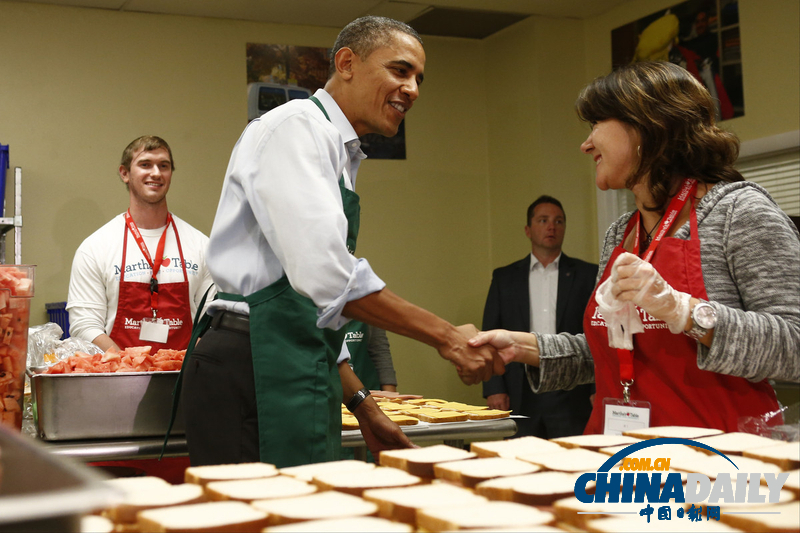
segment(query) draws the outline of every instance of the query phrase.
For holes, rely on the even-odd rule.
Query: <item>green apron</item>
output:
[[[349,363],[357,376],[365,387],[371,390],[380,390],[380,383],[377,370],[368,352],[369,338],[369,332],[368,325],[356,320],[352,320],[345,326],[346,330],[344,341],[351,357]],[[342,448],[339,459],[355,459],[355,454],[353,448]],[[371,452],[367,449],[366,462],[376,463]]]
[[[369,338],[369,326],[359,321],[353,320],[346,325],[346,332],[344,340],[346,346],[350,354],[350,365],[353,369],[355,373],[365,387],[371,390],[380,390],[381,386],[377,370],[368,352]]]
[[[344,328],[338,331],[316,327],[317,308],[313,302],[295,291],[285,276],[273,284],[243,299],[250,305],[250,335],[257,399],[260,453],[261,459],[281,467],[335,460],[339,457],[341,445],[341,414],[342,392],[337,363],[345,333]],[[347,247],[352,254],[355,250],[360,214],[359,198],[356,193],[345,188],[342,176],[339,181],[345,215],[348,221]],[[312,97],[312,101],[328,116],[319,101]]]
[[[294,291],[285,275],[281,279],[247,297],[219,292],[217,298],[232,301],[246,301],[250,308],[250,338],[257,402],[260,454],[261,460],[282,467],[337,460],[341,449],[341,415],[342,389],[337,363],[346,331],[344,327],[337,331],[316,327],[317,309],[313,301]],[[360,221],[359,196],[353,191],[346,189],[342,175],[339,180],[344,213],[348,221],[347,249],[354,254]],[[206,314],[202,319],[196,319],[193,335],[184,360],[188,360],[198,338],[209,327],[211,316]],[[173,413],[176,409],[180,389],[180,378],[176,388]],[[321,103],[312,96],[314,102],[330,120]]]

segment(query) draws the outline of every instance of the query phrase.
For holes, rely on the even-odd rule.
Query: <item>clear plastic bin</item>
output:
[[[27,357],[27,345],[31,300],[34,294],[34,265],[0,265],[0,401],[0,424],[21,431],[23,414],[24,386]]]

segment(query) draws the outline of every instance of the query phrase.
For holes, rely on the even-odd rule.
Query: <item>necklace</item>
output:
[[[659,225],[664,215],[663,213],[656,223],[650,231],[647,231],[644,225],[643,218],[639,219],[641,220],[642,228],[645,232],[645,236],[643,238],[643,243],[642,250],[645,251],[648,249],[652,239],[652,235],[656,229]]]

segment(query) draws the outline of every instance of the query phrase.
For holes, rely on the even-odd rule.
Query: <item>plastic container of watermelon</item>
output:
[[[27,356],[27,343],[31,300],[34,295],[34,265],[0,265],[0,401],[0,424],[21,431],[23,410],[25,372]]]

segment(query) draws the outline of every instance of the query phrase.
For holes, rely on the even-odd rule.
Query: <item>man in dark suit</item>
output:
[[[597,265],[569,257],[561,252],[566,226],[566,218],[561,203],[553,197],[542,196],[529,206],[525,233],[532,245],[531,254],[521,260],[494,270],[483,316],[482,330],[501,329],[547,333],[567,332],[574,334],[583,333],[583,315],[594,288],[598,269]],[[483,385],[483,394],[490,408],[512,410],[513,414],[526,415],[528,419],[517,419],[519,429],[516,436],[531,435],[546,438],[582,434],[592,410],[590,397],[594,392],[594,384],[581,385],[573,389],[536,394],[531,391],[523,365],[519,363],[509,363],[505,375],[493,377]]]

